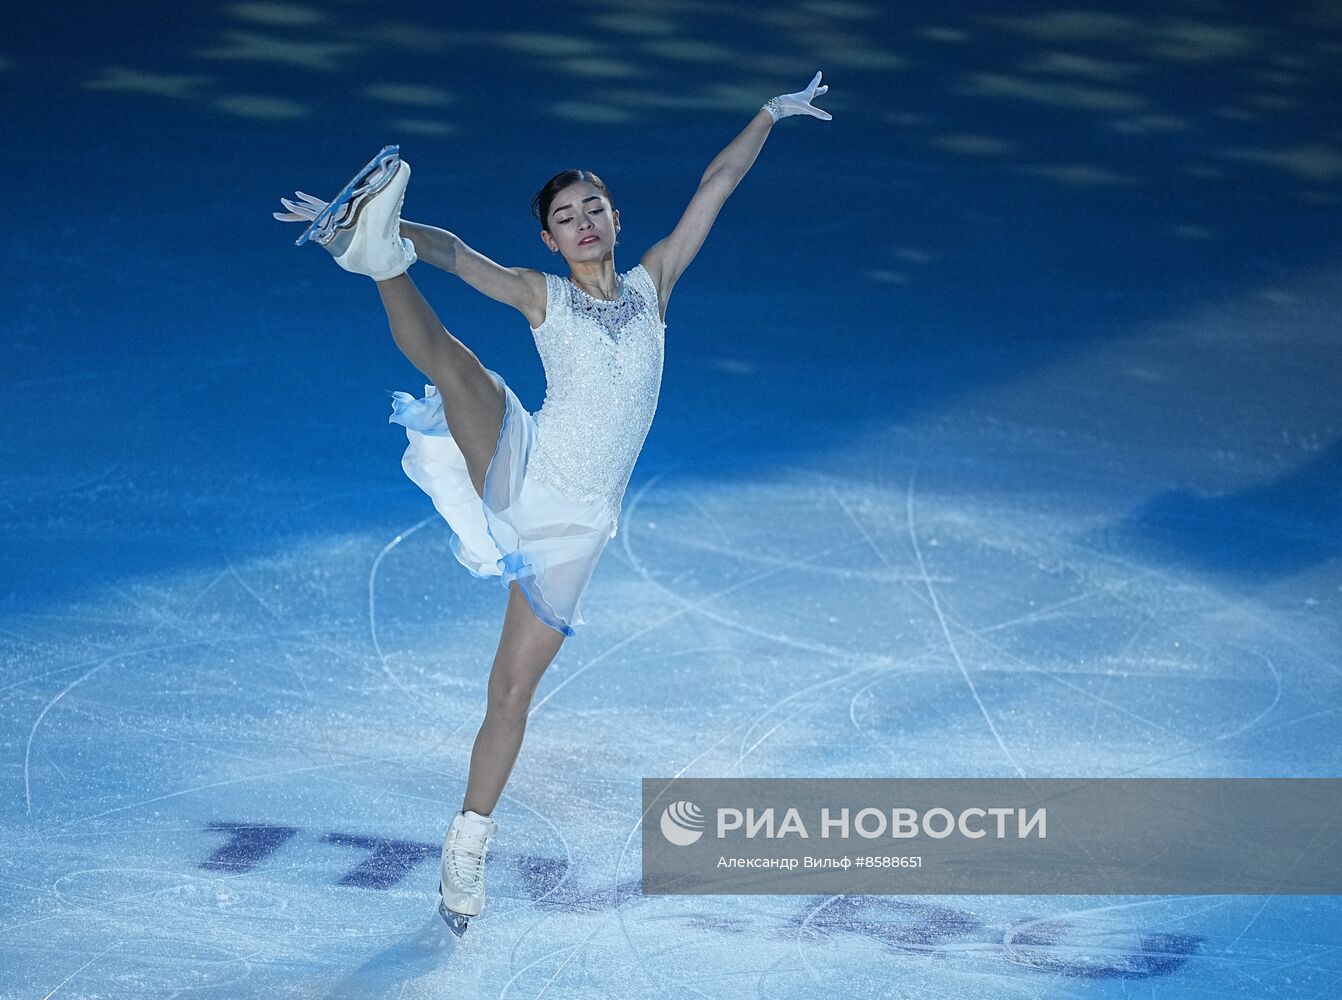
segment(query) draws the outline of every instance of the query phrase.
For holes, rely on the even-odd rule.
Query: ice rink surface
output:
[[[804,3],[773,8],[585,2],[449,14],[437,6],[257,4],[94,12],[55,35],[56,11],[34,6],[0,50],[9,250],[0,257],[3,354],[0,456],[0,998],[212,998],[1328,998],[1342,994],[1342,904],[1336,896],[645,896],[639,891],[642,777],[1334,777],[1341,774],[1342,524],[1342,132],[1335,121],[1342,19],[1325,3],[1060,6]],[[622,212],[620,272],[673,226],[706,165],[769,96],[801,87],[821,68],[834,121],[782,120],[670,300],[662,400],[612,542],[582,605],[588,620],[542,679],[518,764],[497,811],[487,910],[458,942],[434,915],[438,846],[461,795],[506,595],[455,564],[445,524],[398,466],[405,433],[387,422],[389,392],[425,384],[392,344],[375,291],[268,216],[295,187],[321,195],[389,141],[415,166],[404,215],[447,228],[501,263],[557,270],[526,209],[532,192],[566,165],[601,173]],[[449,326],[535,410],[544,382],[523,318],[420,263],[410,272]]]

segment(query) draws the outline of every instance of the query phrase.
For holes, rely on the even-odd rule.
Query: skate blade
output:
[[[296,240],[294,246],[300,246],[311,239],[320,242],[319,235],[330,227],[329,234],[324,242],[331,242],[339,226],[330,229],[332,219],[354,199],[357,191],[362,200],[382,190],[395,174],[394,166],[399,157],[399,145],[387,145],[373,159],[354,175],[342,189],[314,219],[307,228]],[[382,171],[368,191],[359,191],[360,183],[368,178],[376,170]],[[355,214],[351,211],[350,218]]]
[[[447,908],[444,901],[440,900],[438,907],[438,914],[447,924],[452,933],[459,938],[463,937],[469,922],[470,917],[455,912]]]

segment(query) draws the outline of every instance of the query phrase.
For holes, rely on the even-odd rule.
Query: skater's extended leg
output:
[[[518,584],[514,581],[509,588],[509,597],[502,634],[489,678],[486,716],[475,741],[463,808],[486,816],[493,810],[511,773],[519,752],[531,703],[542,676],[558,652],[565,636],[536,618]]]
[[[494,453],[505,409],[505,398],[502,390],[470,349],[448,331],[407,274],[402,274],[389,280],[376,282],[397,345],[411,362],[436,385],[443,402],[444,416],[450,432],[464,456],[472,483],[478,495],[483,497],[485,472]]]

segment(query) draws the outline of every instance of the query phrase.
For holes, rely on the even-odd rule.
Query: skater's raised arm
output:
[[[797,114],[806,114],[826,120],[832,119],[830,114],[811,105],[811,100],[827,91],[827,86],[820,86],[821,73],[817,72],[810,84],[800,92],[771,98],[747,125],[709,164],[690,203],[672,233],[649,249],[641,261],[656,285],[664,308],[672,287],[699,251],[722,206],[753,164],[771,129],[778,119]]]
[[[545,278],[541,272],[529,269],[505,267],[476,251],[454,234],[444,229],[402,220],[400,233],[414,242],[418,258],[456,275],[477,290],[493,299],[515,307],[531,320],[543,308],[545,297]]]

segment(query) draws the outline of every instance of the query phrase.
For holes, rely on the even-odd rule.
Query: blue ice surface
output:
[[[1342,493],[1339,19],[1327,5],[1107,3],[1103,9],[856,3],[793,6],[485,5],[101,5],[78,11],[20,2],[0,43],[0,157],[8,181],[0,285],[4,338],[0,673],[5,784],[0,831],[0,997],[1329,997],[1342,991],[1338,897],[646,897],[638,889],[641,777],[1337,776]],[[521,757],[499,808],[487,911],[458,943],[435,918],[436,850],[461,794],[503,609],[500,589],[469,578],[449,556],[446,527],[398,467],[404,440],[386,421],[389,392],[424,384],[391,343],[376,292],[269,217],[295,187],[323,196],[388,141],[415,167],[405,216],[443,226],[502,263],[553,270],[527,204],[552,172],[582,164],[609,182],[623,216],[619,268],[671,230],[706,166],[768,96],[802,87],[819,67],[834,121],[781,121],[670,300],[663,398],[612,543],[583,604],[590,626],[568,642],[540,685]],[[412,274],[449,327],[536,408],[545,387],[522,317],[421,263]]]

